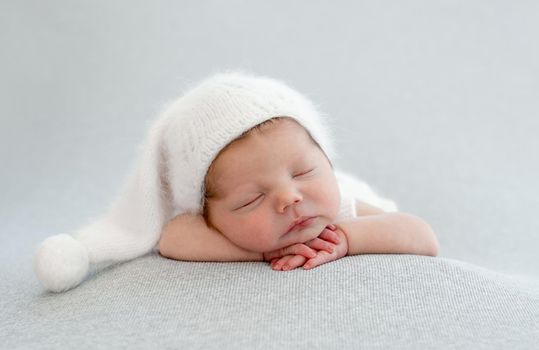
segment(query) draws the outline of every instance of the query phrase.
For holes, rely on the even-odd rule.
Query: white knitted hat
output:
[[[227,72],[210,77],[171,104],[152,126],[137,163],[123,190],[104,215],[77,231],[74,236],[62,234],[48,238],[38,248],[34,261],[34,267],[39,280],[46,289],[57,292],[69,289],[79,284],[87,275],[90,266],[104,266],[138,257],[151,251],[157,244],[164,225],[178,213],[201,213],[203,202],[203,180],[211,163],[222,148],[245,131],[264,121],[277,116],[290,116],[304,126],[330,159],[334,154],[327,128],[321,116],[311,102],[298,92],[279,81],[265,77],[258,77],[238,72]]]
[[[197,213],[201,211],[203,202],[203,179],[210,165],[221,149],[244,132],[261,123],[276,116],[290,116],[304,126],[330,159],[334,156],[333,148],[326,123],[311,102],[301,94],[281,82],[265,77],[256,77],[240,73],[224,73],[212,77],[193,89],[170,106],[164,114],[164,118],[169,120],[163,134],[165,157],[168,161],[169,169],[169,178],[175,180],[171,184],[174,206],[181,212],[190,212]]]

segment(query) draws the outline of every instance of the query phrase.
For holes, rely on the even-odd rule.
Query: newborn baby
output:
[[[387,213],[359,201],[358,214],[359,218],[336,221],[340,203],[339,186],[330,161],[324,152],[308,132],[292,118],[276,117],[256,126],[223,148],[211,165],[205,177],[205,200],[203,213],[198,215],[181,214],[170,222],[165,229],[160,242],[160,251],[163,256],[180,260],[212,261],[270,260],[274,270],[289,270],[301,266],[308,269],[348,255],[367,253],[404,253],[436,256],[437,252],[437,241],[430,226],[418,217],[403,213]]]
[[[171,103],[151,126],[134,168],[119,194],[104,214],[71,234],[59,234],[48,238],[38,247],[34,261],[34,269],[41,284],[50,291],[60,292],[75,287],[86,278],[91,267],[98,269],[158,250],[163,256],[179,260],[222,261],[269,260],[275,270],[287,270],[302,266],[307,269],[349,255],[365,253],[400,253],[436,255],[438,244],[431,227],[419,217],[398,212],[393,201],[378,196],[367,184],[334,169],[331,160],[335,157],[328,120],[305,96],[278,80],[237,72],[226,72],[208,78]]]

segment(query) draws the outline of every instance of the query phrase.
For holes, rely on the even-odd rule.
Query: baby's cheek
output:
[[[266,218],[258,217],[257,219],[256,217],[245,223],[244,229],[245,228],[243,236],[244,240],[249,246],[251,250],[259,252],[266,252],[272,250],[276,243],[275,230]]]
[[[315,195],[319,204],[323,206],[326,211],[328,216],[336,216],[338,212],[340,204],[340,193],[339,188],[337,183],[331,178],[324,182],[321,182],[315,186],[314,186],[316,193]]]

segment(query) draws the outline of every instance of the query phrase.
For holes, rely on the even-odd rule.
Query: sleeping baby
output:
[[[34,266],[39,279],[46,289],[57,292],[69,289],[79,284],[92,266],[96,268],[135,258],[156,249],[166,258],[190,261],[268,261],[274,270],[310,269],[349,255],[379,253],[437,255],[438,242],[430,225],[417,216],[397,211],[395,203],[376,194],[366,183],[333,168],[334,153],[327,120],[306,97],[280,81],[238,72],[228,72],[212,76],[193,88],[169,106],[152,127],[138,163],[123,190],[105,214],[71,235],[63,234],[50,237],[41,244],[36,254]]]

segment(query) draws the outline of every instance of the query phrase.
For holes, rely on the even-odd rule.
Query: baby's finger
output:
[[[308,260],[303,266],[304,269],[311,269],[313,268],[329,262],[335,260],[334,256],[324,251],[319,251],[316,257],[313,258]]]
[[[318,238],[316,238],[312,240],[305,243],[307,246],[313,249],[318,250],[324,250],[328,252],[329,253],[333,253],[335,246],[334,244],[325,240]]]
[[[270,260],[274,258],[278,258],[283,257],[287,255],[302,255],[308,259],[312,258],[316,256],[316,252],[304,244],[299,243],[286,247],[282,248],[272,252],[266,253],[264,255],[267,260]]]
[[[275,270],[282,270],[282,268],[288,261],[294,257],[294,255],[288,255],[279,259],[272,265],[272,269]]]
[[[340,242],[340,239],[337,233],[337,232],[329,230],[330,229],[324,229],[320,235],[318,237],[324,240],[337,244]]]
[[[282,266],[282,270],[285,271],[292,270],[298,267],[303,265],[307,260],[308,259],[301,255],[295,255],[288,259]]]
[[[271,268],[275,270],[277,268],[275,268],[281,259],[284,259],[282,258],[275,258],[271,260]]]

